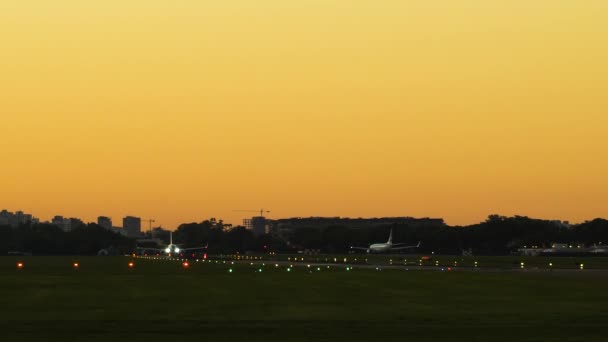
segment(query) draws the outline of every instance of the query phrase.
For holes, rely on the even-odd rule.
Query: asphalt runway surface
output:
[[[378,271],[389,270],[418,271],[441,272],[484,272],[505,273],[509,272],[528,273],[567,274],[603,274],[608,275],[608,269],[552,269],[533,267],[502,268],[494,267],[479,267],[420,265],[409,265],[395,264],[391,265],[351,263],[288,261],[260,260],[237,260],[225,258],[216,258],[213,256],[206,260],[188,260],[191,262],[224,263],[232,263],[242,265],[262,266],[267,267],[272,266],[285,267],[309,268],[314,269],[320,268],[327,269],[346,268],[372,270]],[[140,257],[146,259],[164,259],[174,261],[187,260],[185,259],[166,257]]]

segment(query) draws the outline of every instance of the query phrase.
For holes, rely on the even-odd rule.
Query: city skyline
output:
[[[562,1],[545,0],[490,2],[486,0],[382,1],[311,0],[303,2],[234,0],[229,2],[135,0],[94,2],[36,0],[6,4],[0,12],[0,34],[3,38],[0,93],[3,155],[0,190],[4,206],[51,218],[59,213],[93,221],[101,213],[115,219],[134,214],[174,229],[178,224],[214,217],[239,225],[244,216],[232,210],[266,208],[276,217],[313,216],[379,217],[386,216],[443,217],[450,226],[483,221],[489,214],[522,215],[578,222],[608,215],[608,141],[603,137],[608,129],[608,46],[603,43],[608,33],[606,0]]]
[[[80,221],[81,224],[94,223],[109,230],[114,230],[126,227],[125,222],[135,219],[136,221],[137,230],[143,233],[147,232],[151,229],[161,228],[171,230],[175,230],[182,224],[198,223],[211,219],[221,220],[225,224],[235,227],[244,227],[248,229],[252,229],[252,222],[246,222],[261,217],[258,215],[244,216],[237,222],[230,222],[220,217],[207,217],[180,222],[175,226],[169,226],[161,224],[157,224],[157,220],[134,215],[124,215],[117,219],[109,216],[99,215],[92,219],[71,215],[54,215],[47,220],[41,219],[37,216],[25,213],[21,210],[13,211],[5,208],[0,213],[0,225],[9,225],[8,220],[3,216],[6,214],[12,216],[12,220],[20,217],[15,223],[47,223],[56,224],[62,226],[61,222],[58,223],[54,220],[63,221]],[[267,221],[314,220],[330,220],[334,219],[343,220],[366,220],[399,219],[428,220],[437,223],[439,221],[448,226],[461,226],[446,222],[444,218],[439,216],[433,217],[418,217],[402,214],[400,215],[376,216],[343,216],[337,215],[281,216],[277,217],[261,216]],[[514,215],[503,215],[495,213],[488,215],[479,221],[461,225],[466,226],[480,223],[492,217],[528,217],[532,219],[537,219],[556,222],[561,224],[570,225],[581,224],[596,219],[606,219],[602,217],[596,217],[590,218],[577,222],[548,217],[530,217],[526,215],[512,214]],[[123,225],[113,224],[114,220],[116,222],[122,222]],[[271,212],[265,212],[264,215],[266,215]]]

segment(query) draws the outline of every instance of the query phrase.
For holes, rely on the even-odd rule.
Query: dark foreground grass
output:
[[[194,262],[189,269],[183,269],[178,262],[135,259],[135,269],[127,268],[128,258],[57,258],[32,257],[22,259],[25,268],[17,271],[14,258],[0,258],[0,320],[4,334],[2,340],[45,341],[85,340],[90,341],[234,341],[358,341],[378,339],[393,341],[607,341],[608,278],[604,273],[590,272],[571,273],[533,272],[450,272],[346,270],[342,267],[318,270],[300,267],[288,272],[285,266],[265,265],[259,273],[259,266],[199,263]],[[78,271],[71,268],[73,260],[81,263]]]

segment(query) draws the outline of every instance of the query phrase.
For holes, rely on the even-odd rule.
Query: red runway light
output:
[[[77,269],[78,267],[79,269],[79,263],[75,263],[74,262],[73,267]]]
[[[20,269],[21,269],[25,266],[24,265],[22,262],[18,262],[17,264],[17,268]]]
[[[133,268],[134,267],[134,263],[133,262],[129,262],[128,265],[129,268]]]
[[[184,268],[188,268],[189,267],[189,263],[187,262],[185,262],[182,264]]]

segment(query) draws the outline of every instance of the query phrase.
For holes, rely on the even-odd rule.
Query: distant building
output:
[[[125,232],[128,237],[136,238],[140,236],[141,234],[141,218],[137,217],[128,216],[124,218],[123,219],[123,228]]]
[[[59,215],[53,217],[51,221],[52,224],[59,226],[63,225],[63,220],[64,220],[63,216]]]
[[[53,217],[51,223],[59,227],[60,228],[65,232],[69,232],[72,228],[71,224],[71,220],[60,215],[56,215],[58,216]]]
[[[14,216],[15,216],[16,221],[19,223],[23,223],[24,221],[24,215],[23,211],[17,211]]]
[[[0,213],[0,225],[6,226],[10,225],[10,221],[11,213],[6,210],[2,210]]]
[[[111,218],[103,216],[99,216],[97,220],[97,224],[102,227],[108,230],[112,230],[112,226],[113,227]]]
[[[263,216],[257,216],[250,219],[243,219],[243,226],[247,229],[252,231],[254,235],[258,236],[268,234],[270,230],[270,226],[269,225],[270,221]]]
[[[265,217],[261,216],[257,216],[252,218],[251,223],[252,230],[255,236],[256,235],[257,236],[267,234],[269,233],[269,222]]]
[[[111,229],[110,230],[115,233],[118,234],[125,236],[127,236],[127,234],[126,230],[120,227],[111,227]]]
[[[248,230],[252,230],[252,220],[250,219],[243,219],[243,226]]]
[[[18,211],[14,213],[7,211],[9,210],[3,209],[5,210],[0,211],[0,225],[9,226],[16,228],[22,225],[28,225],[32,223],[38,223],[38,219],[34,217],[30,214],[27,214],[22,211]]]

